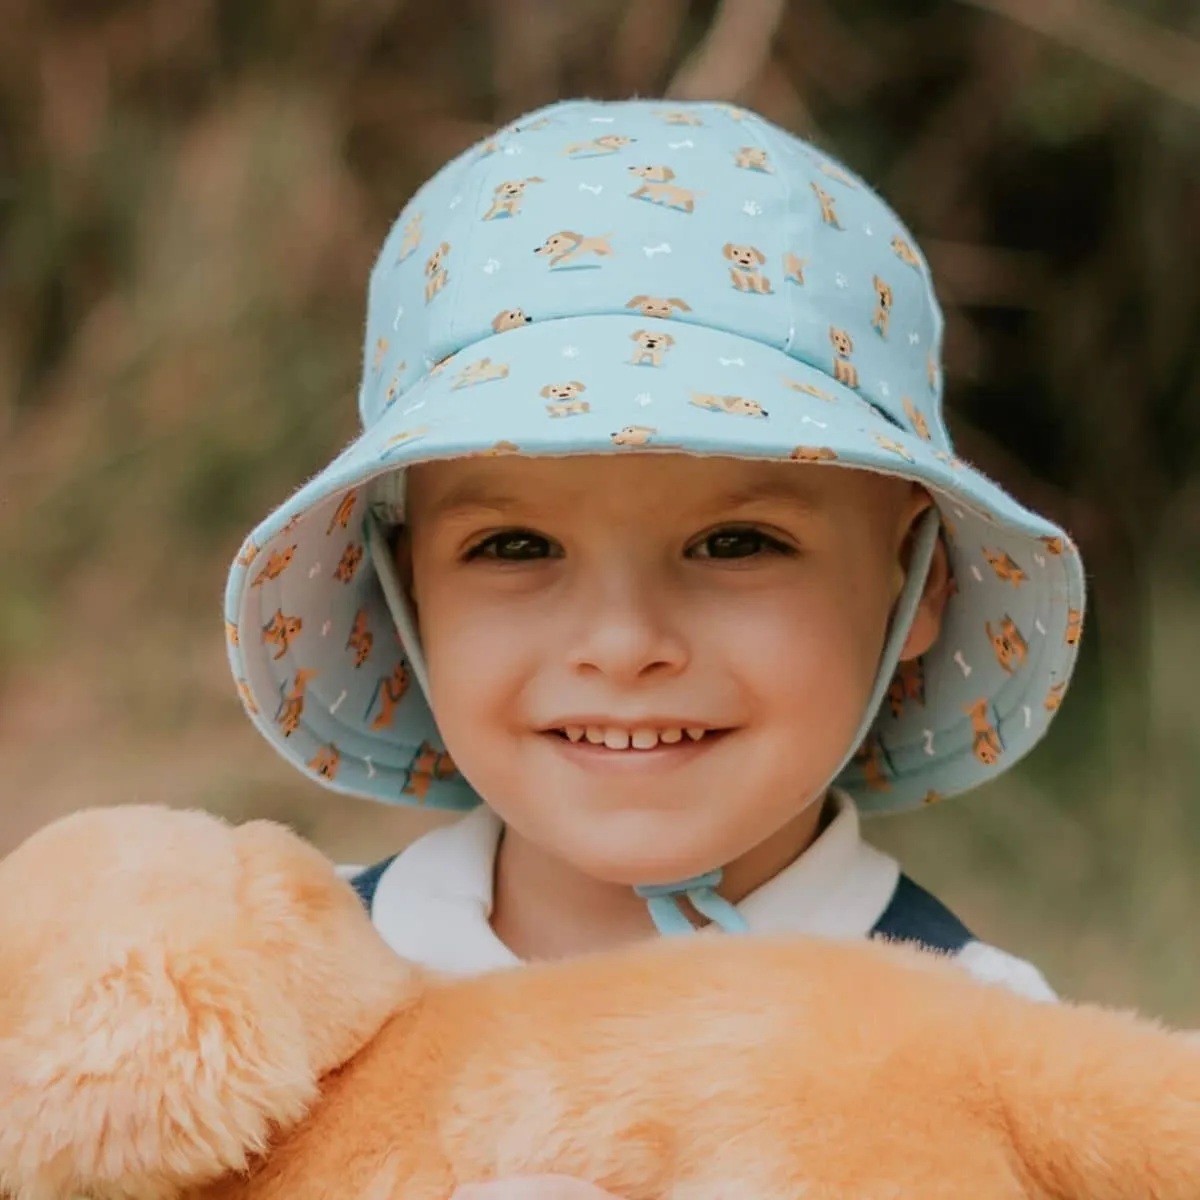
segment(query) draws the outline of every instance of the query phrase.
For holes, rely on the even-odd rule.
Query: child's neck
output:
[[[510,828],[503,832],[496,857],[492,925],[494,932],[517,957],[525,961],[555,959],[610,948],[656,935],[646,903],[628,886],[597,881],[554,858]],[[809,847],[821,831],[826,804],[814,803],[776,834],[724,868],[720,894],[735,904],[777,875]]]

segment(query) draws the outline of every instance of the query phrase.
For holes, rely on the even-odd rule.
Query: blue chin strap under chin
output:
[[[868,734],[890,684],[923,595],[940,528],[938,510],[932,505],[918,523],[909,569],[894,611],[873,689],[862,720],[848,751],[829,780],[836,780]],[[429,688],[415,620],[396,571],[393,555],[384,528],[401,522],[403,511],[404,475],[396,473],[374,481],[373,490],[377,503],[365,520],[364,533],[366,544],[410,665],[427,699]],[[718,868],[701,875],[671,884],[637,886],[634,890],[645,900],[658,931],[666,936],[695,933],[695,927],[682,910],[680,900],[685,897],[700,914],[726,933],[747,933],[748,925],[735,906],[718,893],[724,872]]]

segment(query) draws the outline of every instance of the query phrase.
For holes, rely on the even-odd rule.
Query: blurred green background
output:
[[[387,227],[412,189],[445,159],[526,109],[569,94],[693,96],[742,102],[839,155],[889,197],[929,253],[946,310],[949,423],[965,455],[1074,533],[1089,565],[1092,596],[1081,668],[1051,736],[1019,769],[974,797],[868,827],[987,938],[1038,962],[1060,990],[1200,1024],[1200,354],[1200,10],[1193,0],[726,0],[438,0],[0,0],[0,854],[53,815],[82,805],[151,800],[287,819],[343,861],[378,858],[436,818],[327,796],[282,764],[242,717],[225,664],[220,602],[227,565],[247,529],[352,436],[366,273]]]

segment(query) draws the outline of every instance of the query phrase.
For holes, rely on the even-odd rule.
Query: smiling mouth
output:
[[[687,746],[716,738],[729,731],[702,726],[624,727],[593,725],[568,725],[545,731],[571,743],[617,751],[646,751],[668,746],[682,745]]]

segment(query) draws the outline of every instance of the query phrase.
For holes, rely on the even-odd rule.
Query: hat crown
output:
[[[642,316],[651,335],[671,337],[671,322],[705,325],[767,344],[843,383],[891,421],[945,448],[939,364],[943,320],[927,269],[913,238],[886,203],[836,160],[750,112],[720,104],[570,101],[539,110],[458,156],[419,190],[391,228],[371,275],[360,414],[368,428],[445,359],[459,354],[475,380],[505,369],[490,348],[469,364],[471,346],[533,321],[600,315]],[[548,385],[573,381],[571,346],[559,363],[547,363]]]

